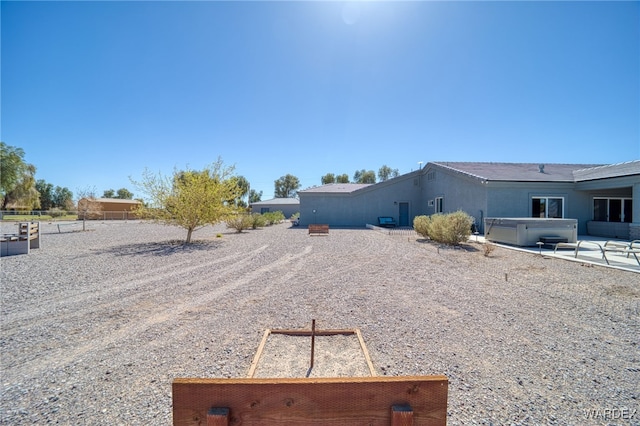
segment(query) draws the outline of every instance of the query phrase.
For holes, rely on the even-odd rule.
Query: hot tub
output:
[[[484,218],[485,239],[489,241],[508,244],[525,247],[528,246],[535,246],[539,242],[541,237],[556,237],[565,238],[567,242],[574,243],[577,241],[577,219],[553,219],[531,218]]]

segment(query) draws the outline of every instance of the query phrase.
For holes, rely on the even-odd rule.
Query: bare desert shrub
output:
[[[285,217],[282,211],[276,211],[274,212],[269,212],[263,213],[267,225],[272,225],[280,223],[285,220]]]
[[[240,214],[229,217],[226,221],[227,228],[234,229],[239,233],[246,229],[250,229],[253,225],[253,218],[249,215],[243,214]]]
[[[267,221],[265,217],[261,214],[257,213],[253,213],[252,215],[251,213],[252,225],[252,229],[257,229],[257,228],[266,226]]]
[[[484,257],[489,257],[491,254],[495,249],[495,245],[491,243],[486,243],[483,246]]]

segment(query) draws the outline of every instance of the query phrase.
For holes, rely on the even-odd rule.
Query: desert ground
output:
[[[239,234],[220,225],[196,231],[192,245],[182,245],[186,230],[138,221],[89,222],[89,231],[80,232],[81,226],[68,226],[60,233],[54,224],[42,223],[42,246],[27,255],[3,257],[0,262],[2,391],[0,397],[0,424],[162,425],[172,423],[171,380],[180,377],[245,377],[266,328],[308,328],[313,318],[320,328],[360,328],[377,374],[394,376],[443,374],[449,378],[448,425],[482,424],[487,425],[640,425],[640,274],[605,268],[497,247],[487,258],[481,245],[471,241],[460,248],[440,247],[413,234],[393,235],[367,229],[331,229],[329,236],[310,237],[305,230],[286,223]],[[3,233],[15,225],[2,223]]]

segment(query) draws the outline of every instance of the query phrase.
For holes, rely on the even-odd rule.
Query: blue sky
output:
[[[273,196],[275,180],[288,173],[299,177],[303,188],[319,185],[321,176],[390,167],[405,173],[417,169],[419,161],[472,161],[570,163],[616,163],[640,158],[640,2],[338,2],[1,2],[1,109],[2,141],[25,149],[27,161],[37,166],[36,178],[73,190],[95,187],[97,192],[125,187],[141,197],[129,178],[140,179],[143,169],[170,174],[175,167],[198,169],[220,157],[267,199]]]

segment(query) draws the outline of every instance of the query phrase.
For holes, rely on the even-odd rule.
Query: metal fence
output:
[[[83,219],[83,213],[75,210],[67,211],[62,210],[44,211],[30,211],[8,210],[0,210],[0,220],[11,220],[13,216],[32,216],[34,220],[44,216],[53,219],[65,217],[66,220],[70,216],[76,216],[79,220]],[[97,212],[86,212],[87,220],[131,220],[139,218],[132,212],[128,211],[101,211]]]

